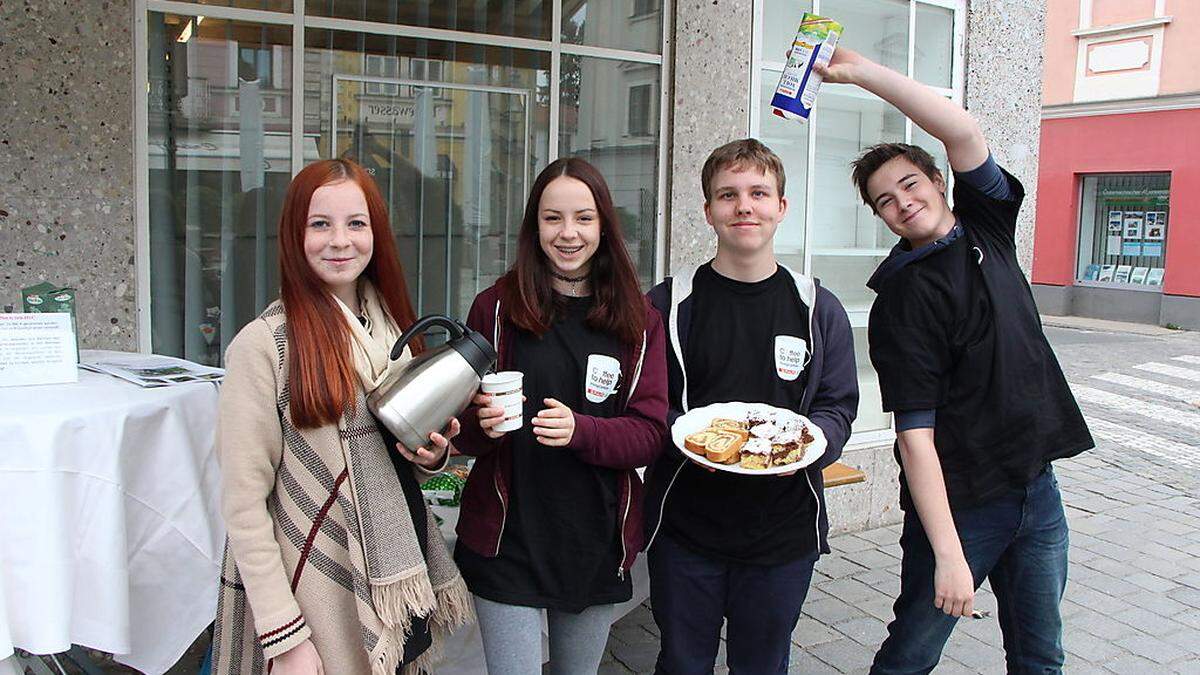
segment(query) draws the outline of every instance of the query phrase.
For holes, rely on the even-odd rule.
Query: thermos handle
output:
[[[456,321],[443,315],[429,315],[418,320],[408,330],[403,333],[394,346],[390,355],[390,360],[397,360],[403,353],[404,348],[411,339],[423,333],[432,326],[436,326],[446,328],[452,340],[461,338],[464,334],[464,327]]]

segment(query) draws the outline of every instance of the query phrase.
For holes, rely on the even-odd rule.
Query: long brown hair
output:
[[[338,305],[306,259],[304,245],[309,207],[313,193],[320,187],[348,180],[356,184],[365,195],[373,240],[373,254],[362,274],[373,283],[387,310],[402,331],[412,325],[415,319],[399,257],[390,227],[386,205],[375,182],[359,164],[345,159],[328,159],[309,164],[294,177],[286,194],[279,225],[279,253],[282,302],[286,313],[289,354],[290,409],[293,422],[302,429],[335,423],[346,410],[353,407],[358,384],[350,350],[350,330]],[[411,344],[415,354],[422,347],[418,340]]]
[[[583,159],[568,156],[554,161],[539,174],[529,196],[518,236],[518,250],[514,265],[501,280],[501,311],[504,319],[539,336],[547,331],[561,309],[561,302],[555,301],[547,256],[540,246],[538,213],[542,195],[551,181],[562,176],[574,178],[587,185],[595,201],[601,228],[601,235],[597,249],[592,258],[588,276],[595,301],[587,317],[587,325],[613,335],[627,345],[634,346],[641,343],[645,324],[644,303],[636,272],[625,245],[620,224],[607,184],[599,171]]]

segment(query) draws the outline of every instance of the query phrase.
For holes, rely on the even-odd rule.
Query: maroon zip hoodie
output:
[[[642,525],[642,481],[635,469],[652,464],[661,450],[666,433],[667,385],[664,330],[658,312],[646,301],[646,327],[644,348],[630,349],[622,360],[622,372],[634,374],[622,383],[619,393],[623,400],[622,415],[611,418],[599,418],[574,412],[576,429],[566,449],[574,451],[582,462],[621,471],[618,506],[624,551],[622,570],[628,570],[645,544]],[[492,439],[485,435],[479,425],[476,406],[472,405],[459,417],[463,429],[453,442],[461,453],[477,457],[463,492],[457,534],[463,544],[480,556],[494,557],[498,554],[509,503],[512,451],[508,436]],[[511,347],[516,328],[506,320],[497,328],[500,296],[497,284],[475,297],[466,324],[491,341],[498,354],[497,371],[511,366]]]

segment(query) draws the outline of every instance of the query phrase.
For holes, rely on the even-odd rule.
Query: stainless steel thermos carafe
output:
[[[414,450],[419,447],[428,447],[430,432],[443,432],[451,418],[458,416],[469,404],[483,377],[493,366],[497,358],[496,352],[481,334],[446,316],[430,315],[420,319],[399,338],[391,353],[391,360],[399,358],[408,342],[431,327],[443,327],[450,333],[450,339],[446,344],[426,350],[408,362],[394,369],[367,399],[368,407],[405,447]]]

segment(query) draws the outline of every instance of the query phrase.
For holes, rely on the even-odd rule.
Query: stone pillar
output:
[[[749,102],[752,32],[752,0],[706,0],[702,2],[675,2],[672,109],[671,114],[669,191],[667,217],[669,257],[666,274],[706,261],[715,253],[715,236],[704,218],[700,171],[710,151],[726,142],[747,136],[749,132]]]
[[[967,108],[979,121],[996,160],[1022,182],[1026,195],[1018,221],[1016,237],[1019,260],[1028,277],[1032,264],[1040,134],[1043,50],[1045,27],[1045,3],[1040,0],[969,0],[965,46],[966,56],[965,100]]]
[[[132,9],[129,0],[103,2],[33,3],[0,3],[0,183],[0,304],[20,304],[19,289],[45,280],[76,288],[81,347],[136,350],[136,298],[132,100]]]

